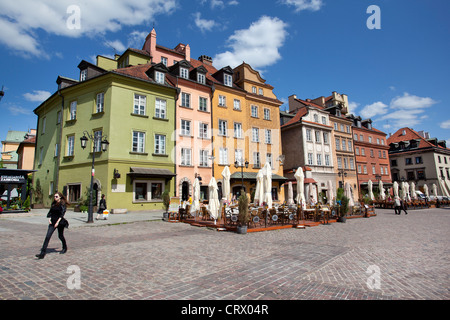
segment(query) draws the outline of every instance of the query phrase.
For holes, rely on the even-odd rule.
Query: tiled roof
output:
[[[303,116],[307,114],[307,108],[305,107],[303,107],[299,109],[293,118],[288,121],[288,122],[281,126],[282,128],[293,124],[299,122]]]
[[[113,74],[114,73],[120,74],[143,80],[157,84],[157,82],[150,78],[146,73],[152,66],[147,64],[141,64],[143,65],[131,66],[112,70]],[[168,82],[170,86],[175,86],[175,84],[170,81],[168,77],[166,77],[166,82]]]
[[[415,131],[412,129],[406,127],[400,129],[390,137],[386,140],[388,144],[394,143],[398,143],[402,141],[408,141],[416,139],[420,139],[419,148],[426,148],[433,147],[435,146],[431,143],[427,141],[422,137]],[[403,135],[403,132],[405,132],[405,135]]]

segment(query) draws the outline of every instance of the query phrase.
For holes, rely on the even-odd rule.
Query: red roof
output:
[[[398,143],[402,141],[408,141],[416,139],[420,139],[419,148],[423,148],[436,147],[436,146],[426,140],[415,131],[414,130],[407,127],[400,129],[390,137],[386,140],[388,144],[394,143]],[[405,132],[405,134],[402,133]]]

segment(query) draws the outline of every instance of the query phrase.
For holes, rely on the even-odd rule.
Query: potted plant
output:
[[[170,196],[168,191],[164,191],[162,195],[163,204],[165,212],[163,214],[163,220],[166,221],[168,220],[168,211],[170,204]]]
[[[238,220],[237,233],[240,234],[245,234],[247,233],[247,229],[249,218],[249,212],[248,207],[249,203],[249,199],[245,192],[242,192],[242,193],[238,200],[238,209],[239,207]]]
[[[339,210],[339,216],[337,221],[345,223],[346,221],[346,217],[348,209],[349,198],[345,197],[347,196],[342,196],[341,200],[341,204]]]

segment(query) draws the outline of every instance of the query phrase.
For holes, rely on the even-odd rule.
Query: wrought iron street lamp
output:
[[[240,167],[241,169],[241,184],[242,188],[241,189],[241,194],[242,194],[244,187],[243,171],[244,165],[246,169],[247,167],[248,169],[249,163],[248,161],[245,161],[245,163],[241,160],[242,161],[238,161],[236,160],[234,164],[236,169]]]
[[[100,150],[96,150],[98,145],[101,143],[101,151],[106,152],[108,147],[109,143],[104,135],[95,135],[97,134],[92,135],[85,131],[83,133],[84,135],[80,139],[82,149],[86,148],[88,140],[90,140],[93,142],[92,163],[91,177],[90,186],[90,196],[89,200],[88,219],[87,223],[93,223],[93,206],[92,202],[93,198],[93,181],[95,173],[95,153]]]
[[[347,177],[347,173],[346,171],[342,169],[343,170],[339,170],[338,173],[339,177],[342,177],[342,188],[344,188],[344,177]]]

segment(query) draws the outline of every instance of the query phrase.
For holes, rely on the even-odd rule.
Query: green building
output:
[[[44,196],[42,202],[46,207],[50,206],[55,190],[62,191],[73,205],[87,199],[90,186],[92,159],[95,155],[94,196],[94,205],[98,204],[101,194],[105,194],[109,210],[118,212],[122,209],[132,211],[162,209],[162,193],[166,190],[173,196],[175,187],[174,179],[175,173],[174,151],[175,105],[178,94],[175,84],[165,77],[168,71],[167,67],[162,64],[152,64],[148,58],[133,50],[128,50],[114,60],[98,56],[96,65],[83,61],[77,66],[80,70],[80,79],[76,80],[59,76],[57,80],[58,90],[49,98],[34,110],[38,120],[35,162],[34,187],[39,182]],[[98,138],[107,139],[109,143],[107,150],[102,152],[100,140],[89,140],[86,148],[82,150],[80,138],[87,134]],[[128,62],[132,60],[136,65],[132,66]]]

